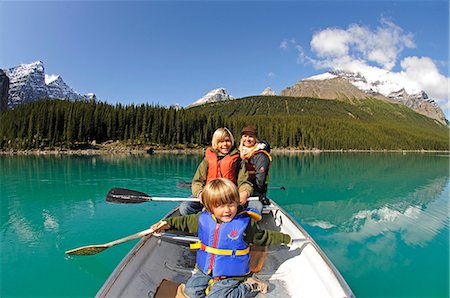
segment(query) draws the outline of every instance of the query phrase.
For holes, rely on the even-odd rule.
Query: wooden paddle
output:
[[[170,201],[175,202],[188,201],[199,202],[199,198],[182,198],[160,197],[153,197],[145,193],[133,190],[121,188],[112,188],[108,193],[106,197],[106,201],[111,203],[122,204],[135,204],[147,202],[152,201]],[[257,197],[250,197],[246,200],[250,201],[260,199]]]
[[[90,245],[77,248],[66,251],[65,253],[69,255],[93,255],[101,252],[113,246],[129,241],[149,235],[153,234],[156,231],[151,228],[144,230],[135,234],[104,244],[94,245]]]
[[[192,182],[184,181],[180,182],[176,182],[178,183],[176,184],[177,188],[191,188],[192,184]],[[268,190],[285,190],[287,189],[283,186],[271,186],[273,187],[268,187]]]

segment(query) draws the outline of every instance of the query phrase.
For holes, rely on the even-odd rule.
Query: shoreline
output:
[[[49,150],[45,149],[19,150],[0,150],[0,156],[15,156],[34,155],[38,156],[43,155],[55,156],[60,155],[79,155],[83,156],[96,155],[147,155],[170,154],[184,154],[188,155],[195,154],[204,154],[204,148],[186,149],[147,149],[141,148],[137,149],[136,148],[115,148],[77,149],[65,149]],[[380,150],[358,149],[340,149],[330,150],[312,149],[308,150],[289,148],[272,148],[270,152],[273,155],[298,154],[310,154],[333,153],[404,153],[450,153],[450,150],[420,150],[386,149]]]

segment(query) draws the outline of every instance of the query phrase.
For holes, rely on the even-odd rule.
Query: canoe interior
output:
[[[264,263],[260,271],[254,274],[259,278],[269,282],[269,291],[265,294],[258,294],[259,297],[354,297],[353,293],[340,274],[309,235],[280,208],[275,204],[265,207],[263,219],[260,223],[261,228],[274,230],[289,234],[294,239],[298,239],[295,246],[272,246],[267,248]],[[178,240],[171,237],[159,237],[151,236],[141,240],[121,262],[99,291],[96,297],[153,297],[162,281],[166,280],[177,283],[185,283],[193,273],[195,262],[195,251],[189,250],[189,243],[186,239]],[[173,216],[180,215],[176,209],[167,216]],[[176,231],[166,231],[170,233]]]

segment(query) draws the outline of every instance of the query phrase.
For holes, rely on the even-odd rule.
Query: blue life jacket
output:
[[[241,276],[250,273],[249,265],[250,253],[250,248],[243,238],[244,232],[248,225],[251,217],[257,220],[261,219],[260,213],[256,210],[247,208],[242,212],[236,215],[230,222],[222,223],[218,223],[213,215],[206,210],[201,213],[199,217],[198,242],[191,245],[191,248],[198,249],[197,252],[196,262],[199,269],[203,272],[213,277],[222,277]]]

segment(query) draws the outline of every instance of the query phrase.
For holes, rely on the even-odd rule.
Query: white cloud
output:
[[[268,75],[269,78],[275,78],[276,76],[277,75],[273,72],[269,72]]]
[[[312,50],[319,58],[328,59],[333,58],[338,60],[342,59],[346,60],[350,56],[355,59],[371,62],[385,69],[390,70],[395,66],[399,54],[406,48],[411,48],[415,47],[412,33],[403,33],[403,29],[388,20],[383,18],[379,27],[374,30],[362,25],[354,24],[350,25],[346,30],[337,28],[328,28],[315,33],[312,38],[310,45]]]
[[[282,41],[280,45],[280,48],[283,49],[288,49],[289,45],[288,41],[286,39]]]
[[[413,34],[409,32],[405,32],[402,28],[385,18],[381,18],[380,23],[376,28],[372,29],[366,26],[358,24],[351,24],[345,29],[333,27],[314,32],[310,42],[310,55],[306,54],[303,48],[293,39],[285,39],[280,46],[284,51],[293,48],[298,52],[297,62],[303,64],[310,64],[317,69],[338,70],[353,72],[359,72],[372,81],[389,79],[396,83],[387,88],[403,88],[411,94],[424,90],[429,96],[437,101],[447,114],[450,106],[448,101],[449,97],[450,79],[440,73],[435,61],[428,57],[402,57],[402,53],[407,48],[411,49],[416,47]],[[398,71],[393,70],[395,66],[400,66]]]
[[[407,57],[402,60],[400,64],[404,72],[405,76],[409,79],[413,81],[420,82],[422,88],[427,91],[428,95],[433,98],[448,98],[450,80],[440,73],[436,65],[431,58],[427,57]]]
[[[345,31],[340,29],[330,28],[332,29],[326,29],[319,32],[314,35],[310,43],[312,50],[320,57],[334,57],[347,56],[349,49],[349,42],[350,38],[349,34]]]

